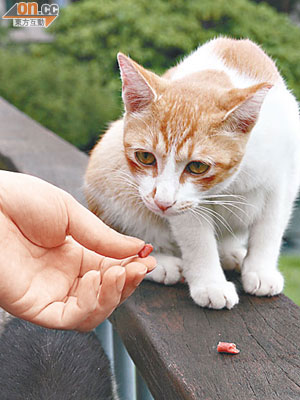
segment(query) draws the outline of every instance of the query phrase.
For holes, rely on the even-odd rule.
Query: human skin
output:
[[[91,330],[108,317],[118,305],[130,296],[148,272],[155,268],[156,262],[153,257],[140,258],[136,255],[142,250],[145,244],[142,240],[122,235],[111,229],[79,203],[68,193],[40,179],[24,174],[0,171],[0,239],[1,243],[0,264],[0,306],[13,315],[45,327],[60,329],[73,329],[83,331]]]

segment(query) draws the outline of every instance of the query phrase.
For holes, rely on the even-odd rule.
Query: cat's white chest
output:
[[[161,220],[159,225],[153,224],[150,220],[149,224],[148,224],[143,227],[132,227],[132,234],[136,236],[141,237],[144,241],[153,245],[156,252],[161,252],[178,256],[180,256],[180,251],[171,231],[169,224],[167,220]]]

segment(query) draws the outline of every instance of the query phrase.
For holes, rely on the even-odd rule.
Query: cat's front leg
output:
[[[272,296],[281,293],[283,289],[284,281],[283,277],[277,267],[277,262],[279,254],[282,237],[289,217],[291,206],[278,195],[269,195],[265,208],[260,216],[252,225],[249,234],[248,252],[242,267],[242,281],[244,289],[247,293],[253,294],[259,296]]]
[[[175,283],[179,282],[182,278],[182,261],[180,258],[167,254],[154,252],[154,253],[150,254],[155,257],[157,261],[157,265],[155,269],[151,272],[146,275],[145,279],[151,280],[160,283],[167,285],[177,284]]]
[[[188,212],[171,218],[170,223],[173,233],[182,253],[183,263],[183,274],[189,286],[191,296],[196,303],[201,306],[217,309],[221,309],[225,307],[231,309],[239,300],[234,284],[227,281],[220,263],[218,251],[213,227],[212,223],[206,215],[205,220],[200,220]]]

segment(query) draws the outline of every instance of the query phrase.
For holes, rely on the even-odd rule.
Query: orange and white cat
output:
[[[127,234],[137,236],[154,245],[158,266],[147,278],[167,284],[174,284],[184,277],[189,286],[191,297],[201,306],[219,309],[224,307],[231,308],[239,301],[234,284],[226,280],[223,269],[241,268],[243,286],[246,292],[260,296],[271,296],[282,292],[284,281],[277,267],[282,237],[288,222],[300,183],[300,124],[297,102],[286,86],[273,61],[252,41],[218,38],[203,45],[161,77],[145,69],[123,54],[117,55],[123,84],[124,118],[112,124],[92,152],[86,176],[85,192],[90,209],[112,227]]]

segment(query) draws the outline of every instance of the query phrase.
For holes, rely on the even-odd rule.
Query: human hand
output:
[[[0,264],[0,305],[7,311],[16,316],[48,328],[87,330],[91,330],[109,316],[117,306],[131,294],[149,271],[155,267],[156,262],[153,257],[139,258],[137,255],[144,246],[144,242],[138,239],[122,235],[111,229],[74,199],[71,195],[48,183],[32,176],[4,171],[0,171],[0,239],[1,243]]]

